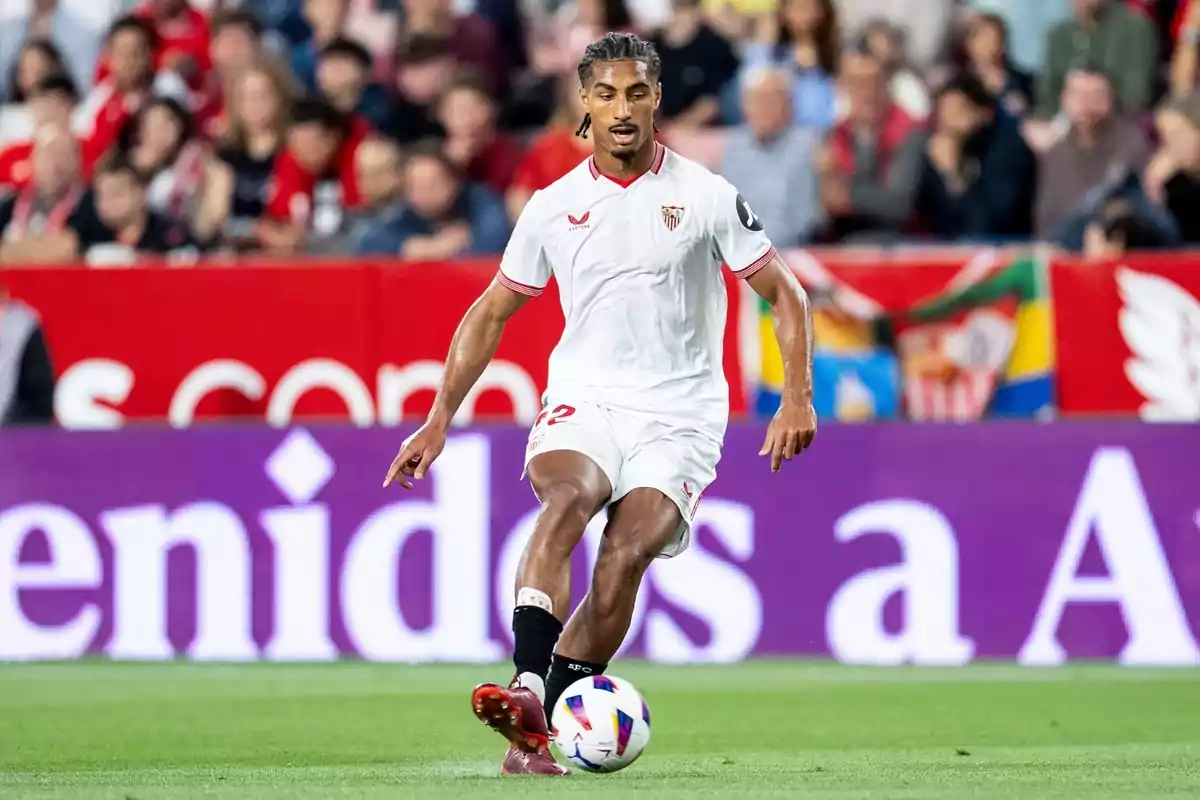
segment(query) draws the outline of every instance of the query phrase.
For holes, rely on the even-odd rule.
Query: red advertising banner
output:
[[[1052,295],[1056,307],[1059,407],[1066,413],[1138,413],[1143,419],[1158,421],[1200,420],[1200,254],[1149,254],[1125,257],[1116,263],[1056,260],[1051,271]]]
[[[426,414],[440,380],[447,348],[461,316],[493,279],[495,260],[470,263],[380,264],[322,262],[316,265],[121,269],[0,269],[0,284],[39,311],[59,376],[55,408],[60,422],[67,427],[116,427],[128,420],[167,420],[178,428],[197,420],[255,417],[282,426],[294,419],[348,419],[358,426],[389,425]],[[509,323],[495,358],[456,419],[459,424],[488,416],[531,422],[539,410],[549,356],[562,331],[563,319],[555,290],[533,300]],[[726,369],[731,385],[731,406],[737,414],[746,410],[738,354],[738,305],[732,302],[726,340]]]

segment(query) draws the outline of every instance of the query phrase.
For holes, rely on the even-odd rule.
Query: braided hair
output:
[[[661,72],[661,60],[653,44],[633,34],[609,32],[602,38],[588,45],[578,65],[578,74],[581,85],[585,85],[594,65],[599,62],[626,61],[639,61],[645,64],[648,72],[652,78],[657,79]],[[590,114],[586,113],[575,135],[586,139],[591,123]]]

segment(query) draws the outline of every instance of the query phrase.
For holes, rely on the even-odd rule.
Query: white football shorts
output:
[[[536,455],[552,451],[569,450],[586,455],[600,467],[608,478],[613,490],[609,503],[615,503],[635,488],[654,488],[672,500],[680,510],[682,521],[675,537],[657,556],[668,559],[683,552],[690,543],[691,522],[704,491],[714,481],[723,440],[713,432],[697,427],[693,420],[604,407],[584,401],[555,399],[547,402],[530,432],[525,459],[525,469]]]

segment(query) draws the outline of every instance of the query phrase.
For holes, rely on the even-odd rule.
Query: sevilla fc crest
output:
[[[661,210],[663,223],[670,231],[674,231],[681,224],[685,208],[677,206],[662,206]]]

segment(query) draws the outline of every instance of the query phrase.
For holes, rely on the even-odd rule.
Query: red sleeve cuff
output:
[[[514,292],[531,297],[539,297],[543,292],[545,287],[535,287],[515,281],[505,275],[502,271],[498,271],[496,279],[502,286]]]
[[[766,266],[778,253],[777,249],[772,245],[763,255],[747,266],[742,269],[733,271],[739,279],[747,279],[752,276]]]

